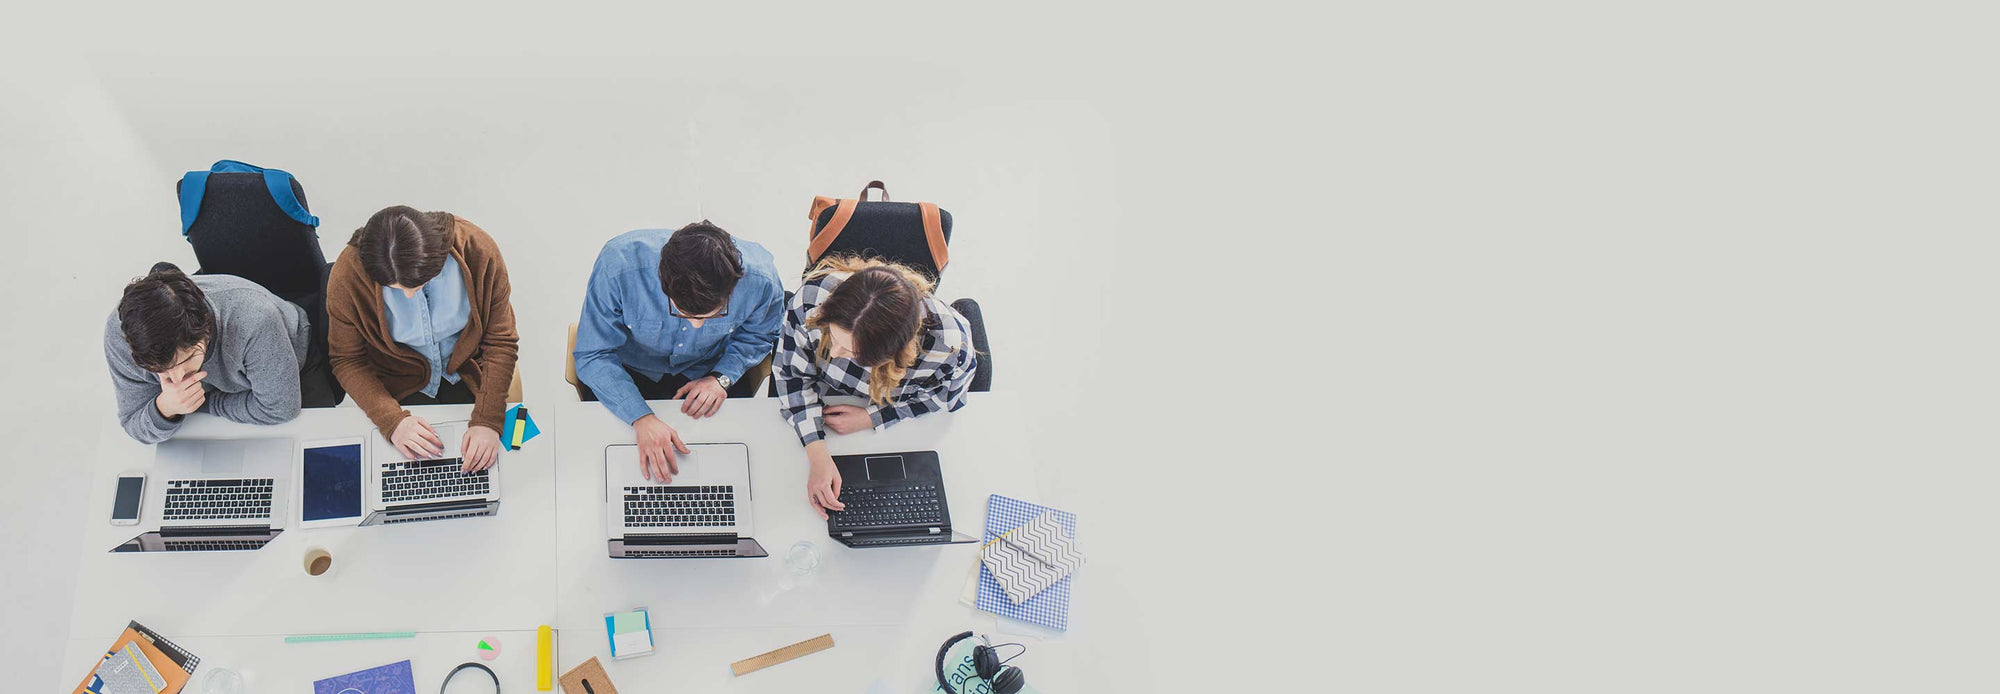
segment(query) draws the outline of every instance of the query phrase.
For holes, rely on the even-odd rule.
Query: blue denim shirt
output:
[[[447,256],[445,264],[437,276],[419,288],[414,297],[406,297],[401,290],[386,286],[382,288],[388,325],[392,339],[420,353],[430,364],[430,378],[421,393],[434,398],[443,380],[456,384],[461,380],[456,373],[445,373],[445,366],[469,318],[471,310],[461,267],[455,257]]]
[[[734,380],[773,351],[783,318],[783,289],[771,254],[758,244],[735,237],[746,270],[730,298],[726,316],[708,319],[698,329],[685,319],[673,316],[660,279],[660,252],[675,230],[645,229],[627,232],[606,243],[595,262],[580,317],[573,356],[577,375],[612,413],[628,423],[651,413],[625,366],[656,380],[670,373],[694,379],[716,371]]]

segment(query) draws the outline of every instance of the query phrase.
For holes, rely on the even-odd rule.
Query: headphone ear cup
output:
[[[976,672],[981,678],[991,680],[1002,669],[997,654],[991,647],[984,645],[976,645],[972,656]]]
[[[996,676],[990,678],[995,694],[1017,694],[1025,685],[1025,675],[1020,668],[1009,666],[1000,669]]]

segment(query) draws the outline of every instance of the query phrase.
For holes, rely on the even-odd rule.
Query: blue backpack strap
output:
[[[178,187],[178,191],[183,235],[186,236],[198,214],[204,193],[209,172],[191,171],[185,174]]]
[[[292,175],[282,170],[263,168],[233,160],[222,160],[215,163],[208,172],[188,172],[183,178],[179,187],[183,233],[185,237],[198,215],[208,177],[211,173],[258,173],[263,176],[267,190],[278,207],[291,218],[303,224],[317,228],[320,219],[308,212],[291,189]]]

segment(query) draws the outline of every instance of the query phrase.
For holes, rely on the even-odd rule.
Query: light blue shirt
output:
[[[420,287],[414,297],[406,297],[402,290],[384,285],[382,290],[391,338],[423,355],[430,365],[430,377],[422,391],[426,396],[435,397],[442,382],[458,383],[460,379],[456,373],[445,373],[445,367],[449,357],[468,321],[471,309],[461,268],[456,258],[448,255],[445,264],[437,276]]]
[[[628,423],[651,413],[625,366],[657,381],[668,373],[695,379],[714,371],[736,380],[773,351],[784,315],[783,290],[771,253],[756,243],[734,237],[745,268],[729,300],[726,316],[708,319],[697,329],[690,321],[670,315],[671,304],[660,283],[660,253],[674,229],[641,229],[623,234],[606,243],[595,262],[580,317],[573,357],[578,378],[596,394],[607,409]]]

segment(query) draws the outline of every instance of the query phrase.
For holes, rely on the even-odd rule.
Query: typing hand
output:
[[[498,432],[484,425],[473,425],[468,427],[462,443],[462,461],[461,472],[469,473],[487,469],[497,462],[500,445]]]
[[[426,420],[418,416],[411,415],[399,422],[389,439],[391,444],[408,459],[414,460],[435,458],[443,454],[442,440]]]
[[[676,391],[674,399],[683,399],[681,411],[692,418],[704,418],[715,414],[727,397],[727,392],[714,376],[706,376],[689,382]]]
[[[206,372],[196,372],[177,379],[161,373],[161,394],[155,398],[155,406],[163,416],[170,418],[186,415],[199,409],[205,402],[205,391],[202,385],[202,379],[206,377]]]
[[[806,486],[809,502],[820,519],[827,519],[827,510],[844,510],[845,506],[839,499],[842,483],[840,474],[830,455],[826,451],[824,441],[817,441],[807,447],[810,469],[808,482]]]
[[[834,433],[849,434],[870,428],[873,422],[864,408],[850,405],[831,405],[823,408],[822,416],[825,426]]]
[[[641,459],[642,474],[646,479],[663,483],[671,481],[673,475],[679,472],[674,454],[675,450],[684,455],[691,452],[681,440],[677,432],[653,414],[648,414],[633,422]]]

